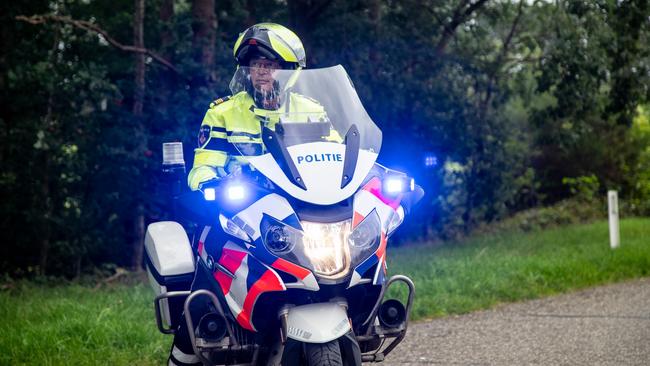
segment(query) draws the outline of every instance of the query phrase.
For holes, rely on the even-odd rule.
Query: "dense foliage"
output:
[[[165,217],[164,200],[156,190],[161,159],[161,141],[184,141],[188,164],[201,118],[211,100],[228,94],[227,86],[234,69],[231,48],[240,30],[259,21],[275,21],[292,27],[306,44],[309,68],[344,64],[370,114],[384,132],[382,164],[411,172],[428,193],[411,223],[398,234],[450,238],[528,208],[554,203],[576,192],[590,191],[593,197],[601,197],[606,189],[619,189],[627,207],[640,214],[650,213],[650,112],[647,104],[650,93],[650,4],[645,0],[551,1],[500,1],[284,0],[266,1],[164,0],[146,1],[141,19],[136,10],[143,0],[5,1],[0,7],[0,132],[2,241],[0,271],[10,273],[52,273],[70,275],[108,263],[137,266],[143,223]],[[142,41],[136,36],[139,28],[144,31]]]

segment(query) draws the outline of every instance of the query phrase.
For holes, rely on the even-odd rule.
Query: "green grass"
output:
[[[411,319],[417,319],[464,313],[475,310],[489,308],[497,304],[536,298],[582,288],[650,275],[650,217],[621,220],[621,248],[610,250],[607,221],[602,221],[590,224],[562,227],[527,233],[515,232],[485,235],[438,247],[424,245],[398,248],[389,252],[388,268],[391,274],[401,273],[410,276],[416,284],[416,299]],[[391,296],[404,296],[405,286],[392,290]]]
[[[389,249],[389,272],[408,274],[415,282],[417,291],[413,319],[419,319],[467,312],[491,307],[500,303],[536,298],[586,287],[650,275],[650,218],[622,220],[621,225],[621,249],[610,250],[607,222],[556,228],[528,233],[507,233],[484,235],[440,247],[420,245]],[[147,284],[106,286],[97,290],[89,286],[73,285],[47,286],[18,281],[13,289],[0,291],[0,365],[164,365],[172,338],[158,333],[155,323],[152,302],[153,294]],[[391,293],[401,297],[404,291],[402,286]]]
[[[159,333],[155,325],[153,306],[153,293],[148,286],[142,285],[128,287],[123,285],[96,290],[92,288],[75,285],[48,287],[20,283],[18,288],[0,294],[0,317],[1,321],[0,346],[0,365],[162,365],[166,360],[171,339]]]

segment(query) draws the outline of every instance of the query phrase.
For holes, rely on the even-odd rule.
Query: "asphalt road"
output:
[[[483,311],[461,316],[445,318],[411,324],[406,338],[387,358],[383,365],[613,365],[650,365],[650,278],[590,289],[574,293],[533,301],[505,305],[490,311]]]

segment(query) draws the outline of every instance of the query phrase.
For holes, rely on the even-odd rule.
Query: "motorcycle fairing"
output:
[[[290,288],[300,288],[308,290],[316,291],[320,288],[314,275],[311,271],[295,264],[282,258],[278,258],[270,265],[275,269],[288,273],[294,276],[299,281],[292,283],[285,283],[285,287]]]
[[[305,202],[321,205],[331,205],[342,201],[352,196],[363,182],[368,173],[371,169],[377,157],[376,153],[360,149],[355,170],[350,183],[341,188],[346,149],[346,145],[332,142],[312,142],[291,146],[286,148],[298,171],[306,189],[297,186],[290,181],[274,158],[270,153],[250,158],[249,163],[291,196]]]
[[[382,181],[378,177],[374,177],[367,182],[361,190],[355,195],[353,204],[354,212],[352,227],[356,228],[370,213],[375,212],[379,215],[380,220],[382,224],[380,245],[372,256],[369,257],[355,268],[348,288],[352,287],[360,283],[361,280],[368,270],[377,264],[375,272],[372,278],[373,285],[380,285],[384,283],[386,274],[386,264],[385,259],[387,240],[387,231],[390,224],[397,215],[399,220],[401,194],[394,197],[388,197],[382,193]]]
[[[218,269],[214,273],[214,277],[220,286],[229,308],[239,324],[244,328],[253,331],[257,330],[252,322],[255,303],[262,293],[276,291],[285,291],[287,287],[317,291],[319,286],[313,273],[298,265],[277,257],[268,252],[263,244],[260,229],[260,223],[265,215],[277,218],[281,221],[299,225],[297,216],[285,198],[274,193],[263,197],[231,218],[231,221],[247,233],[252,238],[252,244],[243,242],[239,245],[232,241],[228,241],[221,250],[221,255],[217,262],[231,274],[225,273]],[[205,227],[199,240],[198,248],[199,254],[204,261],[208,264],[210,256],[210,248],[206,249],[204,244],[211,227]],[[283,271],[295,277],[297,281],[286,285],[275,270]]]
[[[214,277],[219,284],[229,307],[238,322],[242,327],[251,331],[257,331],[252,322],[253,311],[255,303],[260,295],[265,292],[287,290],[277,273],[254,257],[246,250],[229,241],[223,247],[218,263],[233,274],[234,278],[219,270],[214,272]]]
[[[266,263],[269,263],[272,268],[283,271],[295,277],[297,282],[285,284],[287,287],[296,288],[301,288],[309,290],[317,291],[319,286],[313,273],[307,269],[284,259],[276,256],[269,252],[264,245],[262,240],[261,223],[265,216],[269,216],[279,221],[296,228],[300,230],[300,225],[299,220],[293,209],[287,200],[278,194],[272,193],[262,198],[247,208],[236,214],[232,219],[234,223],[247,232],[253,241],[253,246],[247,246],[249,251],[256,257]]]
[[[295,214],[294,210],[285,198],[275,193],[271,193],[263,197],[248,207],[236,214],[231,220],[245,231],[250,236],[253,241],[257,241],[261,238],[260,225],[264,214],[268,215],[282,221]]]
[[[375,285],[381,285],[384,283],[387,269],[385,259],[385,254],[387,239],[383,231],[381,234],[380,244],[376,252],[356,267],[353,272],[348,288],[360,284],[365,275],[373,266],[377,265],[372,278],[372,283]]]
[[[350,321],[344,307],[336,303],[316,303],[293,307],[288,310],[287,329],[287,337],[299,341],[307,343],[325,343],[339,338],[347,333],[351,330]]]
[[[197,244],[197,251],[200,257],[204,263],[208,264],[209,259],[208,250],[206,250],[205,245],[207,237],[211,229],[211,226],[205,226],[202,231]],[[212,266],[208,266],[209,269]]]

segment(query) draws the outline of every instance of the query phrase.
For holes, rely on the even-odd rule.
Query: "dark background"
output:
[[[368,112],[384,133],[381,163],[410,172],[428,192],[417,211],[398,232],[396,241],[455,238],[529,208],[552,205],[576,195],[596,201],[608,189],[618,189],[631,214],[650,214],[649,38],[650,6],[647,1],[538,1],[434,0],[430,1],[346,0],[227,1],[213,0],[132,0],[88,1],[4,1],[0,7],[0,213],[1,223],[0,272],[10,276],[59,275],[70,277],[118,265],[137,269],[142,260],[141,241],[146,223],[166,217],[157,185],[162,141],[183,141],[188,165],[203,115],[212,100],[229,94],[227,87],[235,67],[231,49],[240,31],[257,22],[273,21],[294,29],[305,44],[309,68],[341,64],[347,69]]]

